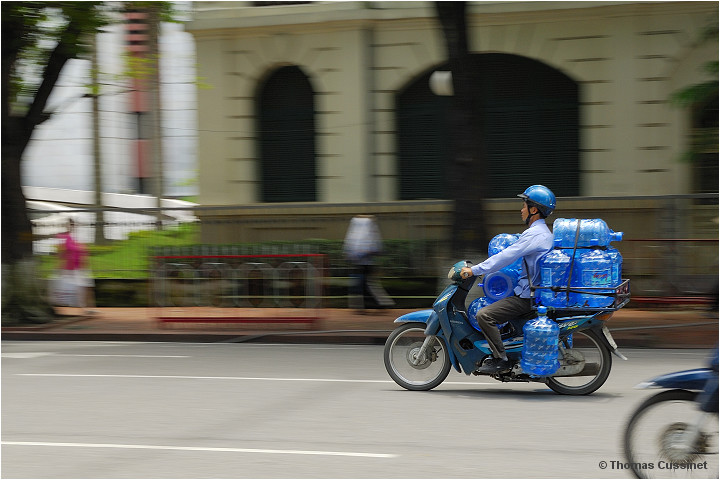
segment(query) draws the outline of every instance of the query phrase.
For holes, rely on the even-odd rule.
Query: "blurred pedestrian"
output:
[[[59,255],[61,263],[61,278],[63,282],[67,282],[74,286],[76,290],[77,306],[83,309],[84,313],[89,315],[98,313],[91,309],[95,307],[94,290],[94,281],[87,269],[86,260],[87,253],[85,247],[74,238],[75,232],[75,222],[73,218],[69,218],[67,224],[67,231],[62,233],[58,234],[58,238],[62,239],[63,243],[59,247]]]
[[[365,296],[372,298],[378,307],[388,307],[395,304],[378,282],[372,277],[376,256],[382,253],[382,242],[379,230],[373,215],[359,215],[352,218],[344,241],[343,249],[346,259],[355,265],[355,277],[350,289],[350,306],[363,313],[366,306]]]

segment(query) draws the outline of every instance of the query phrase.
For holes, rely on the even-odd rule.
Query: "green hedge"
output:
[[[112,241],[107,245],[88,245],[89,266],[94,277],[100,279],[147,279],[152,265],[152,257],[159,255],[234,255],[301,254],[317,253],[327,255],[327,264],[329,276],[348,276],[352,267],[344,258],[342,240],[310,239],[299,242],[288,242],[280,241],[249,244],[198,244],[201,225],[196,223],[188,223],[158,231],[150,230],[129,233],[127,240]],[[376,260],[378,276],[390,276],[427,275],[427,259],[433,255],[437,246],[433,241],[391,240],[383,241],[384,251]],[[40,255],[40,270],[42,277],[46,278],[59,267],[59,259],[57,255]]]

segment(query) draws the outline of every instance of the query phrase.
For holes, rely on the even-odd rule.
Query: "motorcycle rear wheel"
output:
[[[701,433],[690,452],[683,448],[682,436],[690,426],[696,424],[701,417],[696,399],[697,393],[684,390],[669,390],[657,394],[649,398],[640,405],[631,416],[624,434],[624,446],[625,456],[634,475],[638,478],[718,478],[718,420],[717,413],[706,415],[699,426]],[[688,469],[689,465],[700,466],[700,469]],[[680,468],[671,468],[675,464]]]
[[[557,393],[565,395],[586,395],[595,391],[603,385],[609,376],[612,364],[611,352],[602,340],[599,333],[594,330],[585,330],[572,333],[572,351],[580,353],[585,360],[587,366],[593,366],[595,370],[587,375],[562,377],[548,377],[545,381],[549,388]],[[561,342],[565,340],[561,338]]]
[[[432,336],[432,341],[422,358],[417,359],[417,355],[426,337],[424,333],[426,325],[422,323],[405,323],[393,331],[386,341],[383,356],[386,369],[391,378],[399,385],[407,390],[422,391],[430,390],[441,384],[449,373],[451,365],[446,346],[442,339]]]

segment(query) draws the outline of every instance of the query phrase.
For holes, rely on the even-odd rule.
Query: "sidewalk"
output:
[[[347,309],[310,309],[282,308],[143,307],[139,308],[99,308],[94,316],[80,316],[80,309],[68,308],[57,309],[64,316],[52,324],[16,327],[2,327],[2,340],[68,340],[182,342],[238,342],[383,344],[389,333],[395,328],[394,319],[410,310],[394,309],[368,310],[363,315]],[[709,315],[705,310],[645,310],[625,308],[614,314],[607,324],[620,348],[625,347],[670,348],[710,348],[718,344],[718,315]]]

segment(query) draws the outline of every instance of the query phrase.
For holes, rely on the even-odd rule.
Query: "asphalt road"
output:
[[[502,384],[483,377],[469,377],[452,371],[445,383],[432,392],[407,392],[396,385],[384,371],[381,346],[142,343],[105,342],[2,342],[2,478],[630,478],[629,471],[613,467],[622,457],[621,432],[630,413],[651,391],[632,389],[636,383],[654,375],[702,365],[708,352],[701,350],[624,350],[630,361],[613,358],[613,370],[607,383],[598,392],[586,397],[559,396],[541,384]]]

